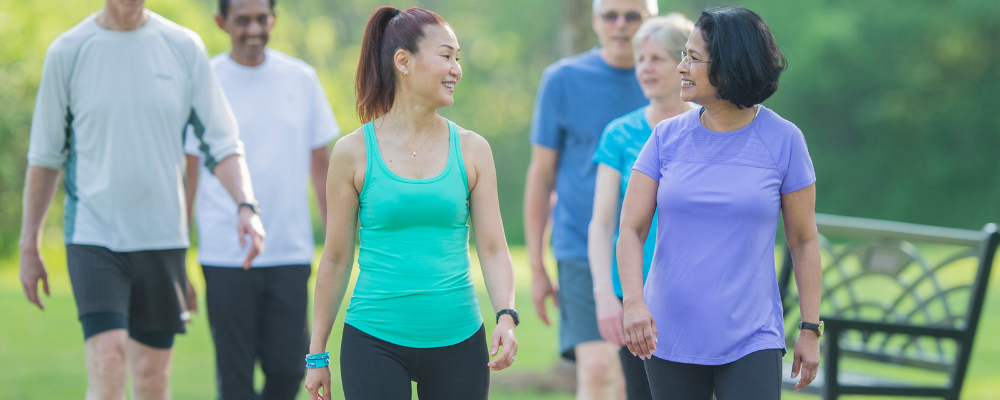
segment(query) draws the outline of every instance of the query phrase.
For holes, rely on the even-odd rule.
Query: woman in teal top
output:
[[[650,399],[651,395],[643,361],[629,352],[625,345],[623,323],[622,291],[614,255],[614,247],[618,237],[618,225],[622,202],[635,160],[652,133],[652,125],[688,110],[693,106],[680,100],[680,75],[675,69],[694,23],[680,14],[673,13],[666,16],[647,19],[639,29],[633,39],[633,47],[636,58],[636,75],[645,96],[650,100],[649,104],[614,120],[605,128],[593,158],[598,165],[593,214],[589,228],[588,248],[599,328],[602,338],[621,347],[619,354],[625,377],[628,400]],[[654,218],[652,227],[643,248],[644,278],[648,272],[652,261],[656,232]]]
[[[415,8],[402,11],[383,5],[372,14],[364,36],[356,84],[358,113],[364,127],[340,139],[333,148],[327,184],[328,220],[325,245],[318,272],[306,386],[312,399],[330,399],[330,372],[323,356],[337,313],[349,283],[354,256],[356,227],[360,221],[359,273],[347,311],[341,347],[341,377],[346,399],[411,399],[411,381],[417,382],[418,396],[423,399],[487,399],[490,372],[511,366],[516,352],[513,271],[500,216],[494,162],[488,142],[478,134],[463,129],[437,114],[437,109],[453,104],[453,89],[462,77],[457,39],[447,23],[431,11]],[[497,315],[497,325],[488,344],[470,269],[469,237],[470,219],[489,296]]]

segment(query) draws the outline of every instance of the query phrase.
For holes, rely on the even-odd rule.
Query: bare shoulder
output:
[[[481,135],[473,131],[460,127],[458,127],[459,138],[463,153],[468,154],[475,160],[492,160],[492,151],[489,142]]]
[[[338,159],[342,162],[352,162],[365,159],[365,142],[364,133],[362,127],[340,138],[335,143],[331,155],[331,160]]]

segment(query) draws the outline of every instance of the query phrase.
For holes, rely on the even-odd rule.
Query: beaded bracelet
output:
[[[306,365],[307,369],[312,369],[326,367],[330,365],[330,361],[329,352],[326,352],[318,354],[310,354],[305,357]]]

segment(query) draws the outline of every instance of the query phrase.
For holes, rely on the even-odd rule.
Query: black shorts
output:
[[[128,252],[115,252],[100,246],[70,244],[66,246],[68,269],[80,319],[84,326],[85,339],[103,331],[114,329],[127,329],[132,337],[138,340],[151,334],[168,335],[185,332],[185,322],[189,318],[186,301],[186,272],[185,267],[186,249],[153,250]],[[166,347],[161,344],[153,347]]]

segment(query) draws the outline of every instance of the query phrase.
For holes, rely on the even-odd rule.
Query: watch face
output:
[[[819,336],[822,337],[824,333],[825,324],[824,321],[820,321],[819,323],[819,327],[818,332],[819,332]]]

